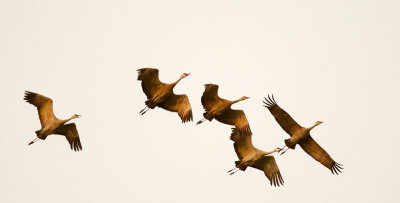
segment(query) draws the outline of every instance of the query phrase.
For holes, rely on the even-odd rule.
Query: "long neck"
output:
[[[321,123],[316,123],[308,129],[311,131],[314,127],[315,127],[319,125]]]
[[[62,125],[63,124],[73,119],[74,117],[75,116],[71,116],[70,118],[64,120],[60,120],[62,121]]]
[[[264,155],[268,155],[274,153],[274,151],[267,152],[262,150],[259,150],[261,155],[263,156]]]
[[[181,76],[178,80],[171,84],[173,86],[175,86],[182,78],[183,80],[183,76]]]
[[[232,104],[234,104],[243,100],[245,99],[241,98],[240,99],[232,101]]]

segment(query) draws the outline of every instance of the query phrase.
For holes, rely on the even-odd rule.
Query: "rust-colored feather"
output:
[[[177,112],[181,119],[183,123],[188,122],[193,120],[192,111],[191,105],[187,96],[188,95],[177,95],[173,94],[160,103],[159,106],[160,107],[166,110],[174,112]]]
[[[333,160],[327,152],[310,136],[308,136],[308,137],[301,141],[299,144],[304,151],[317,161],[329,169],[330,169],[333,174],[339,174],[337,173],[342,171],[339,169],[343,169],[340,164],[339,164]]]
[[[40,94],[34,93],[29,91],[25,91],[25,93],[24,100],[29,103],[37,107],[38,113],[42,128],[50,121],[55,120],[56,118],[53,111],[53,100]]]
[[[268,109],[275,118],[278,123],[286,133],[287,133],[291,136],[299,129],[302,127],[285,111],[278,106],[272,94],[272,99],[268,94],[268,100],[267,98],[262,102],[266,105],[263,106],[268,108]]]
[[[77,131],[75,123],[68,123],[70,124],[63,125],[56,129],[54,133],[55,134],[57,134],[65,136],[70,145],[71,149],[75,150],[73,151],[78,151],[82,150],[82,146],[80,140],[78,131]]]

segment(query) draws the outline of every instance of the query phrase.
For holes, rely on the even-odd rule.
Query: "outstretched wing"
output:
[[[188,98],[186,94],[181,95],[177,95],[173,94],[160,103],[158,106],[166,110],[174,112],[177,112],[181,119],[183,123],[188,122],[193,120],[192,111],[191,105]]]
[[[339,164],[333,160],[327,152],[310,136],[309,136],[299,143],[299,144],[306,153],[308,154],[323,165],[329,169],[330,169],[333,174],[339,174],[337,173],[342,171],[339,169],[343,169],[341,164]]]
[[[222,123],[230,125],[234,125],[241,133],[243,135],[251,135],[252,133],[247,119],[244,112],[241,110],[233,110],[230,108],[226,110],[221,114],[215,117],[215,119]]]
[[[284,181],[282,177],[277,164],[273,156],[263,156],[252,165],[251,166],[251,167],[256,168],[262,171],[264,171],[265,176],[269,179],[271,185],[278,186],[283,185]]]
[[[239,160],[242,160],[244,156],[245,157],[251,157],[254,152],[255,149],[252,143],[252,140],[251,135],[241,135],[240,131],[238,129],[234,128],[232,128],[232,132],[230,138],[233,142],[234,140],[234,148]]]
[[[203,107],[206,111],[210,111],[214,106],[221,102],[222,102],[222,100],[218,95],[218,90],[219,86],[214,84],[206,84],[205,86],[205,90],[201,98],[201,102],[203,106]]]
[[[287,133],[291,136],[299,129],[302,127],[285,111],[278,106],[272,94],[272,99],[268,94],[268,100],[266,97],[264,102],[262,103],[266,104],[263,106],[268,108],[268,109],[275,118],[278,123],[286,133]]]
[[[138,78],[136,78],[140,81],[142,81],[142,87],[143,91],[146,95],[148,99],[152,98],[157,92],[164,83],[160,82],[158,75],[159,71],[158,69],[148,68],[137,69],[138,73]]]
[[[78,131],[77,131],[75,123],[71,123],[69,124],[68,124],[61,126],[55,130],[54,134],[64,135],[69,143],[72,150],[73,149],[74,151],[78,151],[82,150],[82,146],[80,140]]]
[[[53,100],[40,94],[34,93],[29,91],[25,91],[25,93],[24,100],[29,103],[37,107],[38,113],[42,128],[46,125],[46,123],[55,119],[55,116],[53,112]]]

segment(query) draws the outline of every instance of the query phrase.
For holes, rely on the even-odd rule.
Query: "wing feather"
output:
[[[333,174],[339,174],[337,173],[342,171],[339,169],[343,169],[340,164],[339,164],[333,160],[327,152],[310,136],[309,136],[299,143],[299,144],[304,151],[317,161],[329,169],[330,169]]]
[[[136,78],[140,81],[142,81],[142,89],[145,94],[147,96],[147,100],[148,99],[154,98],[153,97],[161,87],[161,86],[166,85],[160,81],[159,78],[158,73],[159,75],[159,71],[158,69],[150,68],[143,68],[137,70],[138,72],[138,78]]]
[[[233,141],[234,141],[234,148],[239,160],[242,160],[244,156],[245,157],[250,156],[255,153],[254,152],[255,149],[252,143],[251,135],[241,135],[240,131],[238,129],[234,128],[232,128],[232,131],[230,139]]]
[[[292,136],[297,130],[301,128],[301,126],[285,111],[279,107],[275,101],[272,94],[272,99],[268,94],[268,100],[267,98],[262,102],[266,105],[263,106],[268,108],[268,109],[275,118],[275,119],[285,132]]]
[[[252,133],[250,128],[249,123],[243,110],[233,110],[230,108],[226,110],[221,114],[215,117],[216,121],[217,119],[218,121],[228,125],[233,125],[240,131],[242,135],[251,135]]]
[[[80,140],[78,131],[77,131],[75,123],[72,123],[68,124],[61,126],[55,130],[54,134],[64,135],[69,143],[72,150],[77,151],[78,151],[82,150],[82,146]]]
[[[193,120],[192,109],[187,95],[183,94],[184,95],[177,95],[173,94],[160,103],[158,106],[166,110],[174,112],[177,112],[181,119],[183,123],[188,122]]]
[[[277,164],[273,156],[263,156],[252,165],[251,166],[251,167],[264,171],[265,176],[269,179],[271,185],[278,186],[283,185],[284,182],[282,176],[280,172]]]
[[[25,91],[25,93],[24,100],[29,103],[37,107],[38,113],[42,128],[50,121],[54,120],[56,118],[53,111],[53,100],[40,94],[34,93],[29,91]]]
[[[203,107],[206,111],[210,111],[215,105],[219,104],[222,100],[218,95],[218,90],[219,86],[214,84],[206,84],[205,87],[205,89],[201,98],[201,102],[203,106]]]

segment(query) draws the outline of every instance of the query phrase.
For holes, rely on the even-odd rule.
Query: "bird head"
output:
[[[282,149],[278,147],[274,149],[273,152],[278,152],[282,150]]]
[[[240,98],[242,99],[240,100],[245,100],[250,98],[251,97],[244,96]]]
[[[183,73],[182,76],[182,78],[184,78],[190,75],[190,73]]]
[[[77,118],[81,117],[81,115],[75,114],[74,113],[73,118]]]
[[[317,121],[315,125],[315,126],[319,125],[323,123],[323,121]]]

